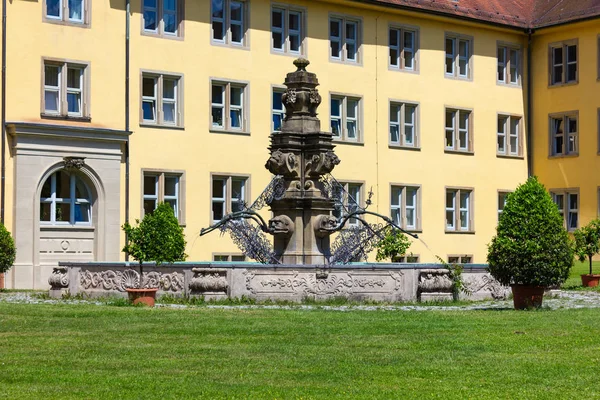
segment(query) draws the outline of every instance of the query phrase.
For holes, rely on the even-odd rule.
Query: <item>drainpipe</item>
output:
[[[129,78],[130,62],[130,0],[125,0],[126,10],[126,30],[125,53],[125,131],[129,133],[130,127],[130,91]],[[125,223],[129,222],[130,186],[130,166],[129,151],[130,145],[129,141],[130,139],[128,134],[125,144]],[[129,255],[126,251],[125,256],[125,261],[129,261]],[[128,236],[126,232],[125,237],[126,244],[128,242]]]
[[[528,35],[527,58],[527,100],[526,98],[527,106],[527,162],[528,176],[533,176],[533,130],[532,91],[533,87],[532,70],[532,48],[533,38],[532,36],[534,32],[530,27],[526,32]]]
[[[2,82],[1,97],[2,104],[1,109],[1,148],[1,178],[0,189],[1,193],[0,198],[0,222],[4,225],[5,217],[5,200],[6,196],[5,191],[6,187],[5,183],[6,167],[6,127],[5,129],[6,121],[6,61],[7,57],[6,52],[6,42],[7,0],[2,0],[2,69],[1,78]]]

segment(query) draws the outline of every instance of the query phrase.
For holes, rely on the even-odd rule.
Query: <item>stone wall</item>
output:
[[[281,300],[300,301],[306,298],[321,300],[340,297],[356,300],[389,301],[418,301],[449,300],[453,299],[452,282],[447,271],[437,264],[354,264],[329,268],[311,265],[265,265],[253,263],[243,263],[208,262],[204,263],[180,263],[158,266],[145,263],[142,280],[142,287],[159,287],[158,296],[169,294],[176,296],[203,296],[207,299],[239,298],[243,296],[258,300]],[[49,280],[51,296],[60,297],[64,292],[73,295],[83,293],[94,297],[103,296],[126,296],[126,289],[136,287],[140,284],[140,275],[137,263],[65,262],[55,268]],[[463,271],[463,279],[470,293],[461,293],[458,298],[475,300],[506,297],[509,289],[498,284],[485,270],[485,265],[471,265]]]

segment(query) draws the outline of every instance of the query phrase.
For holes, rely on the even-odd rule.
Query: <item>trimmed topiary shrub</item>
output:
[[[377,250],[376,259],[379,262],[389,258],[393,262],[397,257],[404,256],[411,243],[407,236],[399,230],[389,227],[385,230],[383,239],[376,245]]]
[[[570,269],[573,264],[573,247],[566,231],[563,226],[563,219],[550,195],[536,177],[530,177],[527,182],[519,186],[515,192],[508,195],[507,202],[500,217],[496,235],[488,246],[488,269],[492,276],[502,284],[507,285],[517,284],[548,287],[561,284],[568,278]]]
[[[0,273],[5,273],[12,267],[15,260],[16,254],[16,250],[13,238],[4,225],[5,224],[0,223]]]
[[[186,257],[185,250],[186,243],[183,230],[174,214],[173,210],[168,203],[162,203],[151,213],[145,215],[141,222],[136,219],[137,227],[132,227],[129,223],[124,224],[122,228],[128,236],[128,242],[122,250],[140,263],[140,276],[143,276],[143,263],[152,261],[159,265],[163,263],[172,263],[178,261],[185,261]]]
[[[592,275],[592,260],[593,256],[600,253],[600,219],[593,220],[587,225],[578,229],[574,232],[575,244],[575,253],[580,261],[583,262],[587,259],[589,260],[589,274]]]

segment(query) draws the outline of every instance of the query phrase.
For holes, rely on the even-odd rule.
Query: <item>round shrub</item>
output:
[[[506,205],[500,217],[496,235],[488,246],[488,269],[492,276],[502,284],[506,285],[517,284],[547,287],[560,284],[566,280],[573,263],[573,249],[568,234],[563,226],[563,218],[560,214],[557,207],[544,187],[535,177],[530,177],[527,182],[519,186],[516,191],[508,196]]]
[[[8,271],[12,266],[15,260],[16,254],[16,250],[15,246],[14,241],[11,235],[5,227],[4,224],[0,223],[0,273],[4,273]]]

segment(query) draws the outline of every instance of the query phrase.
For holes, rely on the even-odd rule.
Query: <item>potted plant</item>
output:
[[[399,230],[389,227],[385,230],[383,239],[377,243],[377,248],[376,261],[380,262],[381,261],[389,258],[393,262],[399,257],[404,256],[411,243],[407,236]]]
[[[530,177],[527,182],[519,186],[514,193],[508,195],[507,201],[498,223],[497,232],[488,247],[488,269],[491,275],[503,285],[510,285],[512,289],[515,309],[536,308],[541,307],[545,288],[560,284],[566,280],[573,263],[573,247],[563,224],[563,218],[560,214],[557,207],[544,187],[535,177]]]
[[[592,260],[593,256],[600,253],[600,219],[593,220],[587,225],[578,229],[574,232],[575,244],[575,253],[580,261],[583,262],[587,259],[589,260],[589,274],[582,274],[581,277],[583,286],[588,287],[593,287],[598,286],[600,279],[600,274],[593,274],[592,265]]]
[[[161,203],[153,212],[145,215],[141,222],[136,220],[137,227],[132,227],[129,223],[124,224],[122,228],[127,235],[128,241],[122,251],[129,253],[131,257],[139,262],[139,272],[140,278],[137,288],[126,288],[130,299],[134,304],[141,303],[154,306],[156,293],[159,288],[149,288],[144,281],[143,268],[144,262],[154,261],[157,265],[164,263],[172,263],[178,261],[184,261],[187,256],[184,252],[186,244],[183,231],[169,203]]]
[[[3,289],[5,287],[4,280],[5,273],[11,268],[14,262],[16,255],[16,250],[15,246],[14,241],[11,235],[5,227],[4,224],[0,223],[0,289]]]

